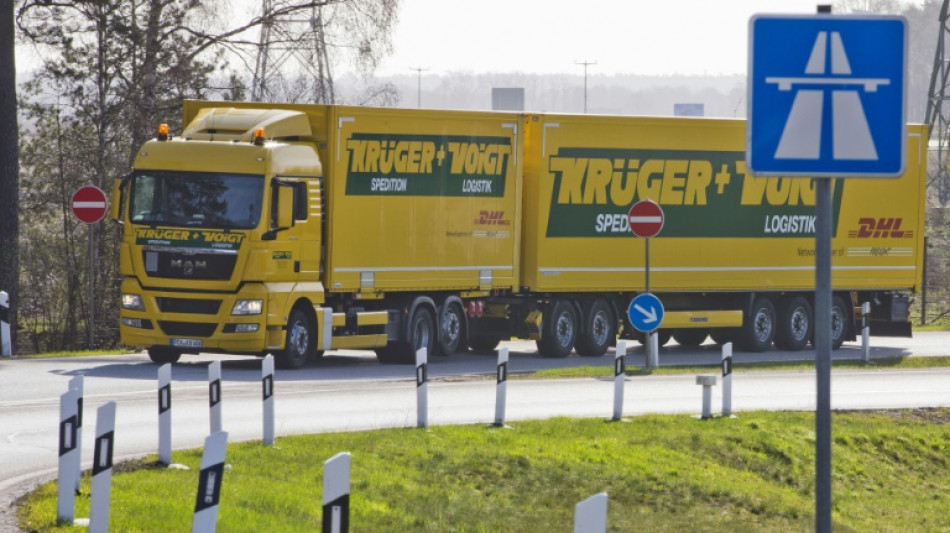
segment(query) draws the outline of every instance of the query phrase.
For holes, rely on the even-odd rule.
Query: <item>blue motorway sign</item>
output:
[[[831,177],[896,177],[903,173],[906,157],[906,94],[907,32],[905,18],[897,16],[846,16],[830,15],[796,16],[758,15],[750,20],[748,91],[747,158],[750,174]]]
[[[658,297],[651,293],[641,293],[632,300],[627,311],[628,317],[631,323],[638,331],[645,332],[651,332],[659,328],[662,322],[664,314],[664,308]]]

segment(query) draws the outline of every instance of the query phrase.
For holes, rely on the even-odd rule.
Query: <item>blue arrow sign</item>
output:
[[[658,297],[651,293],[641,293],[632,300],[627,311],[628,317],[632,325],[638,330],[642,332],[651,332],[657,329],[662,322],[664,314],[664,308]]]
[[[762,175],[833,177],[896,177],[903,173],[906,157],[906,95],[907,35],[905,18],[897,16],[783,16],[763,15],[750,19],[748,98],[747,157],[750,172]]]

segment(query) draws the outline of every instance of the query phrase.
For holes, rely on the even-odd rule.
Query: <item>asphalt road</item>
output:
[[[85,385],[83,447],[84,466],[91,464],[96,408],[108,401],[117,401],[116,459],[157,452],[157,368],[143,353],[112,356],[0,361],[0,530],[8,531],[10,501],[38,480],[54,477],[57,461],[58,402],[70,378],[82,373]],[[344,351],[327,354],[320,362],[298,371],[277,371],[275,387],[278,437],[294,434],[416,426],[414,369],[410,366],[380,365],[371,352]],[[175,448],[200,447],[209,430],[207,363],[216,358],[223,362],[223,425],[232,442],[262,438],[260,361],[253,358],[217,356],[185,356],[173,369],[173,444]],[[833,374],[832,404],[834,409],[864,409],[950,406],[950,368],[919,370],[836,370]],[[496,361],[494,355],[466,354],[430,360],[429,409],[430,425],[492,422],[494,414]],[[508,421],[559,416],[610,417],[613,404],[613,380],[587,379],[508,381]],[[812,371],[737,373],[733,385],[733,410],[813,410],[815,402],[815,379]],[[693,375],[627,377],[623,413],[700,413],[702,395]],[[950,333],[924,332],[911,339],[872,339],[872,357],[950,355]],[[509,373],[527,372],[544,368],[613,364],[613,353],[596,358],[541,359],[530,342],[510,342]],[[708,344],[692,350],[673,345],[661,349],[660,365],[717,364],[721,348]],[[735,362],[808,359],[813,352],[736,353]],[[860,345],[850,343],[833,354],[836,359],[862,357]],[[643,365],[644,349],[636,343],[628,353],[628,366]],[[713,402],[715,413],[721,402],[717,386]]]

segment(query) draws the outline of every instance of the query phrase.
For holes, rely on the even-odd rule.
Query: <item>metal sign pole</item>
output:
[[[816,251],[815,344],[817,397],[815,421],[816,425],[816,533],[831,533],[831,510],[832,497],[831,484],[831,438],[832,422],[830,401],[831,387],[831,228],[832,221],[831,200],[831,179],[816,179]]]
[[[94,348],[94,312],[95,308],[94,301],[94,276],[95,272],[94,249],[94,224],[87,224],[89,269],[88,270],[88,318],[87,322],[88,326],[88,346],[90,350]]]

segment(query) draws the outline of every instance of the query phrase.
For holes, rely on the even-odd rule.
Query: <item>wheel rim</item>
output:
[[[302,321],[295,321],[291,330],[290,340],[291,350],[291,355],[296,359],[304,358],[306,355],[309,342],[309,338],[306,326]]]
[[[805,340],[809,334],[810,327],[809,324],[809,319],[807,311],[801,307],[797,307],[792,312],[790,316],[790,329],[794,340],[799,341]]]
[[[592,323],[591,324],[591,339],[599,346],[606,344],[610,330],[609,319],[605,311],[601,310],[594,314]]]
[[[832,308],[831,317],[831,324],[832,328],[831,335],[831,340],[833,341],[842,337],[844,330],[844,324],[843,313],[839,307],[836,306]]]
[[[771,314],[768,310],[763,308],[756,313],[754,323],[754,335],[758,341],[764,343],[769,340],[772,330],[772,318]]]
[[[565,311],[558,316],[555,333],[559,346],[566,347],[570,345],[573,338],[574,331],[573,322],[569,312]]]
[[[459,316],[454,308],[450,308],[444,315],[442,321],[442,331],[447,342],[447,344],[453,344],[460,338],[461,330],[461,321]]]

